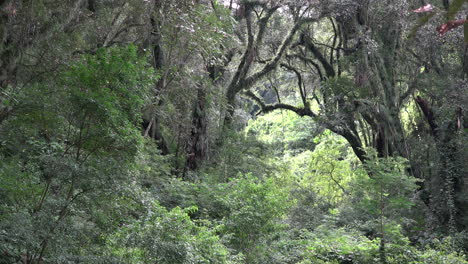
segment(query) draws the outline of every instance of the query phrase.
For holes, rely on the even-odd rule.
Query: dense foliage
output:
[[[52,0],[34,1],[0,0],[0,264],[85,263],[177,264],[202,263],[296,264],[399,263],[468,263],[468,141],[466,115],[468,103],[468,29],[465,1],[368,0],[259,0],[110,0]]]

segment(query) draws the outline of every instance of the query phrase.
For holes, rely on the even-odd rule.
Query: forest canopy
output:
[[[125,263],[191,264],[196,263],[256,264],[445,263],[468,263],[468,113],[468,3],[464,0],[125,0],[0,0],[0,264]]]

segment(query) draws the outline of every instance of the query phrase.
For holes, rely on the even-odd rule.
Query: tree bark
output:
[[[203,87],[198,87],[197,94],[197,98],[194,104],[194,108],[192,112],[192,123],[190,135],[187,146],[186,153],[187,157],[186,162],[186,167],[190,170],[196,170],[199,166],[201,161],[203,161],[206,155],[207,146],[206,145],[207,122],[206,117],[206,93]]]
[[[283,40],[280,46],[276,50],[274,57],[265,64],[262,69],[248,76],[248,72],[252,66],[256,51],[260,48],[266,29],[268,22],[271,17],[279,8],[279,6],[275,6],[268,9],[265,16],[259,20],[259,25],[258,32],[256,37],[253,36],[251,25],[252,21],[250,19],[252,10],[248,9],[246,10],[246,14],[248,38],[248,42],[246,48],[236,71],[227,88],[226,99],[228,106],[228,110],[225,116],[224,127],[230,127],[231,125],[235,107],[235,99],[238,93],[244,90],[248,90],[260,80],[275,69],[276,69],[291,43],[294,37],[303,24],[314,21],[316,19],[308,18],[302,18],[298,19]]]

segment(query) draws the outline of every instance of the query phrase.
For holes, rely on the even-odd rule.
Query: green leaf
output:
[[[409,39],[413,38],[416,34],[420,27],[424,26],[430,19],[431,18],[435,15],[435,13],[431,13],[421,17],[418,21],[416,25],[412,28],[409,35],[408,36]]]
[[[466,22],[464,25],[464,37],[465,43],[468,43],[468,25]]]
[[[452,20],[455,18],[456,12],[457,14],[460,10],[462,6],[467,0],[454,0],[450,5],[449,9],[447,12],[447,18],[448,20]]]

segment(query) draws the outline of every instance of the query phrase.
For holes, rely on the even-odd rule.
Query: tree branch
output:
[[[412,95],[417,88],[417,79],[416,79],[410,84],[409,85],[407,91],[402,94],[399,99],[399,105],[397,106],[401,106],[406,99],[411,95]]]
[[[254,83],[276,68],[286,49],[292,41],[295,34],[302,25],[309,22],[315,21],[315,19],[310,18],[306,18],[300,20],[295,24],[278,49],[274,58],[270,61],[258,72],[245,79],[240,85],[240,89],[247,89],[251,87]]]
[[[301,44],[305,45],[319,61],[322,65],[325,70],[326,73],[328,78],[334,77],[336,75],[335,71],[332,66],[327,60],[323,54],[319,51],[310,38],[303,33],[301,36]]]
[[[307,97],[305,93],[305,90],[303,86],[303,82],[301,73],[298,70],[291,66],[283,63],[280,64],[280,65],[288,70],[293,72],[296,74],[298,81],[298,86],[303,104],[306,109],[308,106]]]
[[[319,75],[321,81],[325,80],[324,79],[324,77],[319,65],[316,63],[311,59],[306,57],[299,54],[295,54],[291,55],[287,55],[287,57],[292,58],[296,58],[301,60],[305,63],[308,63],[312,65],[316,70]]]

